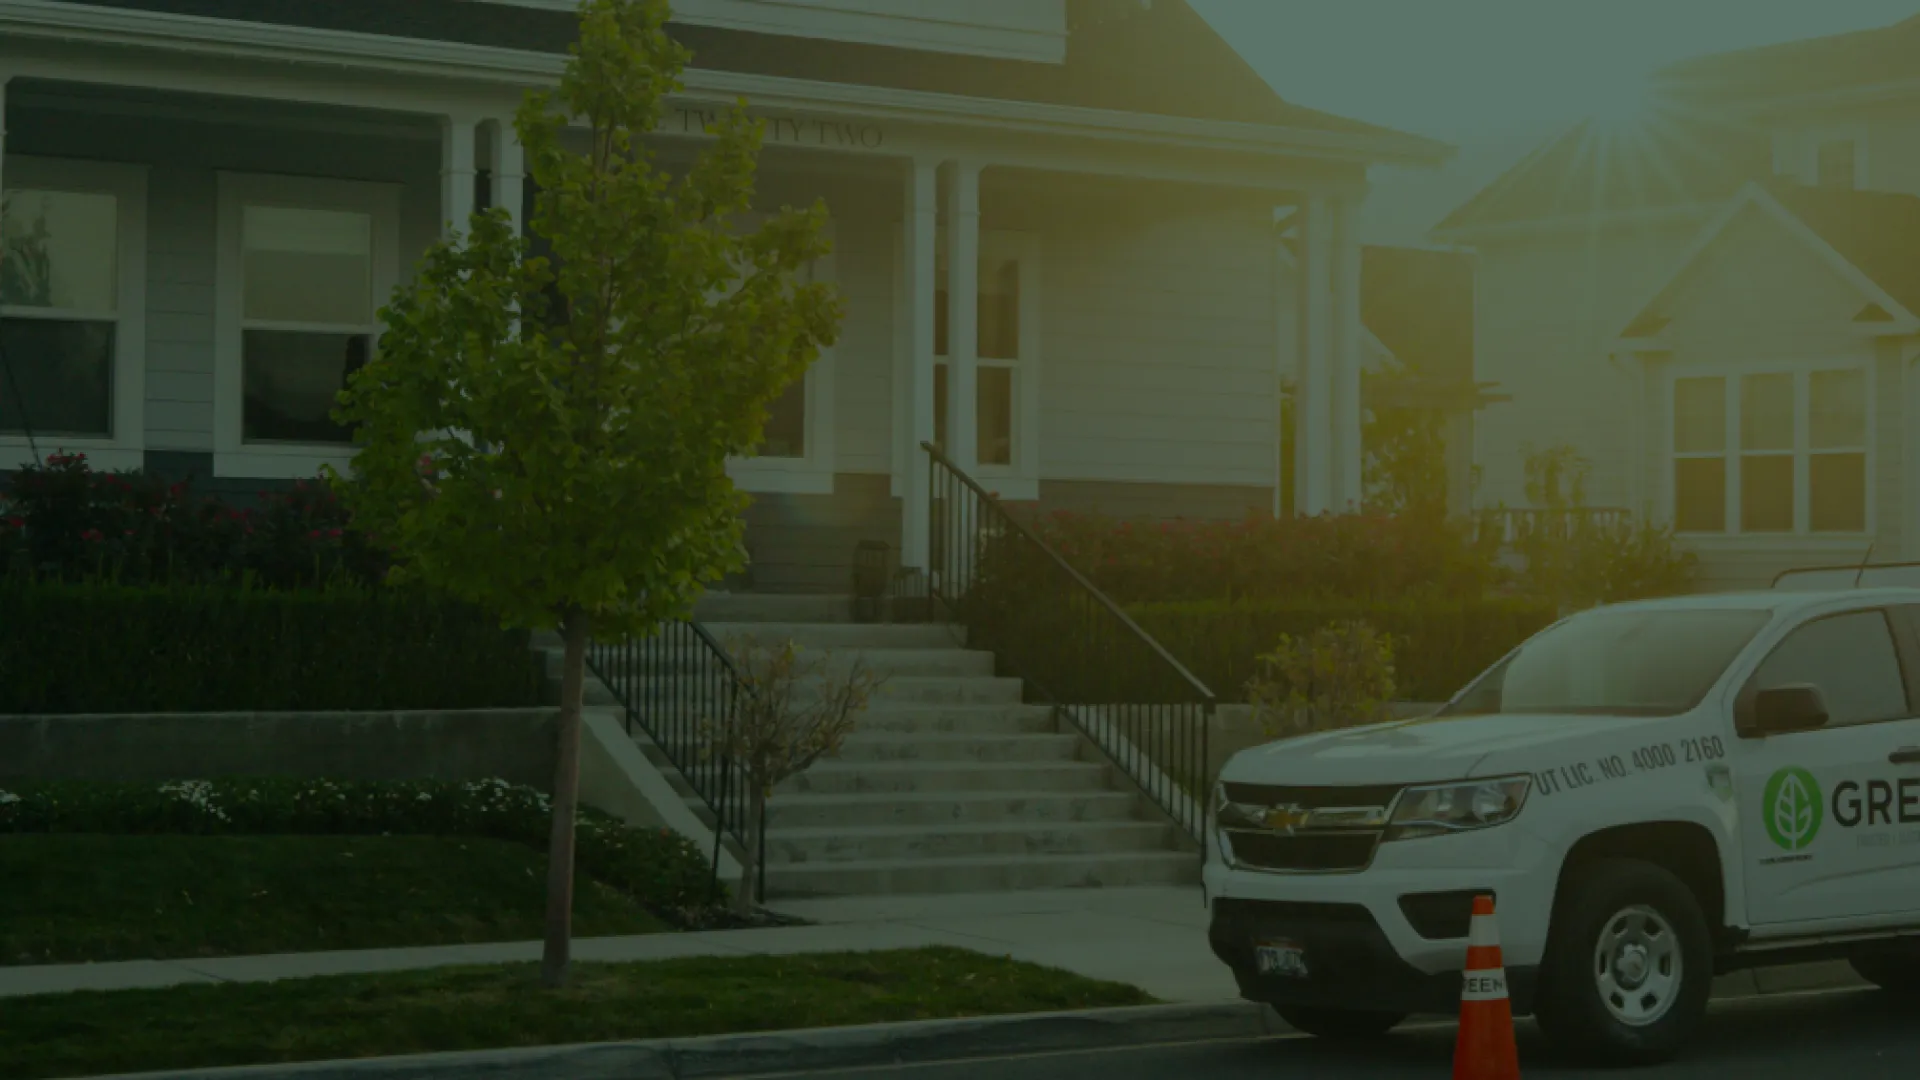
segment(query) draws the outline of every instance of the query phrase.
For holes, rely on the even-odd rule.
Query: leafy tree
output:
[[[468,233],[433,247],[414,283],[395,291],[378,356],[352,379],[335,419],[354,425],[359,449],[353,482],[339,485],[357,520],[397,553],[397,576],[414,578],[496,612],[506,625],[559,630],[565,642],[543,979],[557,987],[567,975],[584,665],[590,635],[647,634],[664,621],[685,616],[701,588],[742,565],[742,497],[727,478],[725,460],[757,446],[769,406],[837,335],[840,305],[830,287],[803,280],[802,270],[827,252],[824,207],[785,211],[749,234],[734,225],[751,207],[762,128],[736,106],[697,161],[677,177],[658,169],[646,144],[689,56],[664,33],[665,0],[585,0],[579,41],[556,89],[529,94],[515,122],[538,193],[531,226],[550,244],[553,258],[535,255],[498,208],[472,217]]]
[[[769,643],[745,634],[725,643],[744,687],[726,714],[707,721],[711,750],[736,770],[748,795],[741,887],[735,891],[736,912],[744,915],[752,912],[755,880],[758,876],[764,806],[779,784],[811,767],[821,756],[835,756],[882,683],[858,658],[844,666],[835,664],[831,651],[805,655],[792,639]]]

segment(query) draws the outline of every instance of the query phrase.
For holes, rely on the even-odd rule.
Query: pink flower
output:
[[[98,529],[88,529],[81,534],[81,539],[90,542],[99,541],[105,538]]]
[[[337,539],[343,536],[343,530],[337,527],[328,530],[327,534],[329,538]]]

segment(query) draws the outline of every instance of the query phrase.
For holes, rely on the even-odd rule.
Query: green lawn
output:
[[[543,934],[545,855],[519,843],[473,838],[350,836],[16,835],[0,837],[0,965],[192,957],[537,939]],[[576,896],[575,931],[580,936],[649,933],[669,929],[631,897],[583,876]]]
[[[696,958],[621,965],[576,965],[569,989],[542,991],[533,965],[496,966],[243,984],[204,984],[157,990],[81,993],[6,999],[0,1006],[0,1078],[7,1080],[700,1035],[1145,1004],[1152,1000],[1134,988],[953,948],[872,953],[773,957]]]

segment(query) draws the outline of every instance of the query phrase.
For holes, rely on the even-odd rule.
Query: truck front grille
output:
[[[1333,787],[1298,787],[1232,783],[1223,785],[1224,806],[1216,808],[1221,838],[1232,863],[1240,868],[1282,873],[1350,872],[1368,867],[1383,835],[1386,818],[1401,788],[1397,785]],[[1295,816],[1316,811],[1327,812],[1299,822]],[[1275,824],[1275,819],[1296,819],[1287,824]]]

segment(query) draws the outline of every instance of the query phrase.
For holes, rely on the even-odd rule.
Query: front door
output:
[[[1896,628],[1894,612],[1875,608],[1822,617],[1795,630],[1766,658],[1740,697],[1745,703],[1761,688],[1808,683],[1820,687],[1829,711],[1828,725],[1817,730],[1738,740],[1735,750],[1749,917],[1755,927],[1844,920],[1870,920],[1920,908],[1920,757],[1905,765],[1902,750],[1920,746],[1920,712],[1913,705],[1900,642],[1908,641],[1904,621]]]

